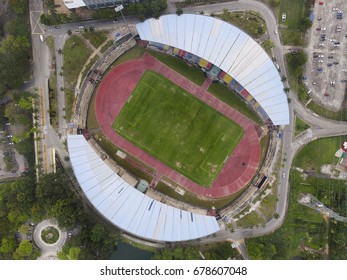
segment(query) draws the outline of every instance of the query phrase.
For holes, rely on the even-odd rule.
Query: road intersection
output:
[[[32,32],[33,64],[34,76],[31,85],[42,90],[43,96],[43,105],[41,111],[45,123],[43,126],[43,135],[40,148],[46,156],[44,166],[44,172],[49,173],[54,170],[53,161],[49,155],[55,150],[61,159],[68,155],[63,144],[67,130],[67,126],[64,116],[63,108],[65,107],[65,102],[63,94],[58,94],[58,102],[59,128],[57,133],[49,123],[48,104],[48,80],[50,71],[49,66],[49,50],[46,44],[42,43],[39,38],[42,27],[35,19],[38,12],[43,11],[42,1],[38,0],[30,1],[30,10],[33,16],[31,20]],[[347,134],[347,125],[343,122],[330,120],[317,115],[304,106],[298,99],[294,93],[290,91],[287,97],[292,101],[289,103],[290,115],[290,125],[281,128],[283,135],[283,146],[281,158],[284,159],[282,167],[279,171],[279,174],[284,174],[285,178],[289,178],[289,173],[293,159],[297,152],[306,144],[318,138],[332,136]],[[285,65],[284,56],[286,49],[281,43],[277,30],[277,20],[271,9],[261,2],[247,0],[224,3],[190,7],[182,9],[184,13],[198,13],[202,11],[207,14],[220,12],[224,9],[228,9],[234,11],[247,10],[251,10],[259,12],[266,22],[270,39],[274,44],[273,54],[280,69],[283,76],[288,76]],[[205,239],[201,242],[212,242],[226,240],[241,241],[245,238],[259,236],[271,233],[280,227],[284,221],[288,205],[289,186],[288,179],[280,181],[278,196],[278,200],[276,211],[279,215],[279,218],[273,218],[267,222],[264,226],[242,229],[236,229],[233,233],[228,230],[221,230],[216,236]],[[66,34],[68,30],[74,31],[78,30],[79,23],[64,24],[58,29],[50,27],[46,27],[45,36],[49,35],[55,37],[56,62],[57,72],[62,70],[63,56],[57,53],[57,49],[63,49],[66,38]],[[294,112],[301,118],[312,126],[312,133],[308,134],[303,134],[294,140],[293,129]],[[96,21],[87,21],[83,23],[85,27],[93,26],[97,29],[103,29],[114,28],[116,24],[108,20],[100,20]],[[64,86],[63,77],[58,77],[57,83],[59,88]],[[131,26],[138,21],[134,18],[129,17],[128,22]],[[284,87],[289,87],[288,82],[284,82]]]

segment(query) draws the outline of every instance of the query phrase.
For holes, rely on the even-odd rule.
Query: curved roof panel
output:
[[[280,76],[276,68],[271,59],[260,45],[246,33],[234,26],[221,20],[214,18],[201,15],[184,14],[179,16],[175,15],[168,15],[162,16],[158,19],[149,19],[136,25],[139,34],[142,40],[144,40],[167,45],[184,50],[200,57],[214,64],[231,76],[247,90],[262,107],[275,125],[284,125],[289,124],[289,111],[287,97],[284,91]]]
[[[172,207],[155,200],[145,195],[126,182],[113,171],[97,154],[82,135],[68,135],[68,147],[71,163],[76,177],[83,191],[90,202],[99,213],[113,224],[123,230],[141,238],[159,241],[175,242],[195,239],[207,236],[217,232],[220,230],[215,217],[196,214]]]

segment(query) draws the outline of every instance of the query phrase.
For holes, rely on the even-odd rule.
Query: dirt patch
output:
[[[183,165],[179,162],[175,162],[175,165],[179,168],[183,167],[181,166]]]
[[[333,176],[334,174],[333,169],[334,171],[334,167],[330,164],[326,165],[322,165],[321,168],[321,173],[331,175]]]
[[[72,14],[71,13],[71,12],[66,6],[63,1],[64,0],[54,0],[54,9],[59,13],[64,13],[68,15]]]

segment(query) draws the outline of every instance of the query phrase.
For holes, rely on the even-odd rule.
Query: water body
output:
[[[117,249],[114,251],[110,257],[110,260],[149,260],[152,258],[153,254],[152,252],[141,249],[140,249],[129,244],[124,242],[118,242]]]

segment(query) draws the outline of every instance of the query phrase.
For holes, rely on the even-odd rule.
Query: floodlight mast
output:
[[[115,7],[115,12],[120,12],[123,19],[128,29],[130,34],[132,34],[132,33],[128,24],[122,12],[123,8],[124,8],[123,5],[120,5]]]

